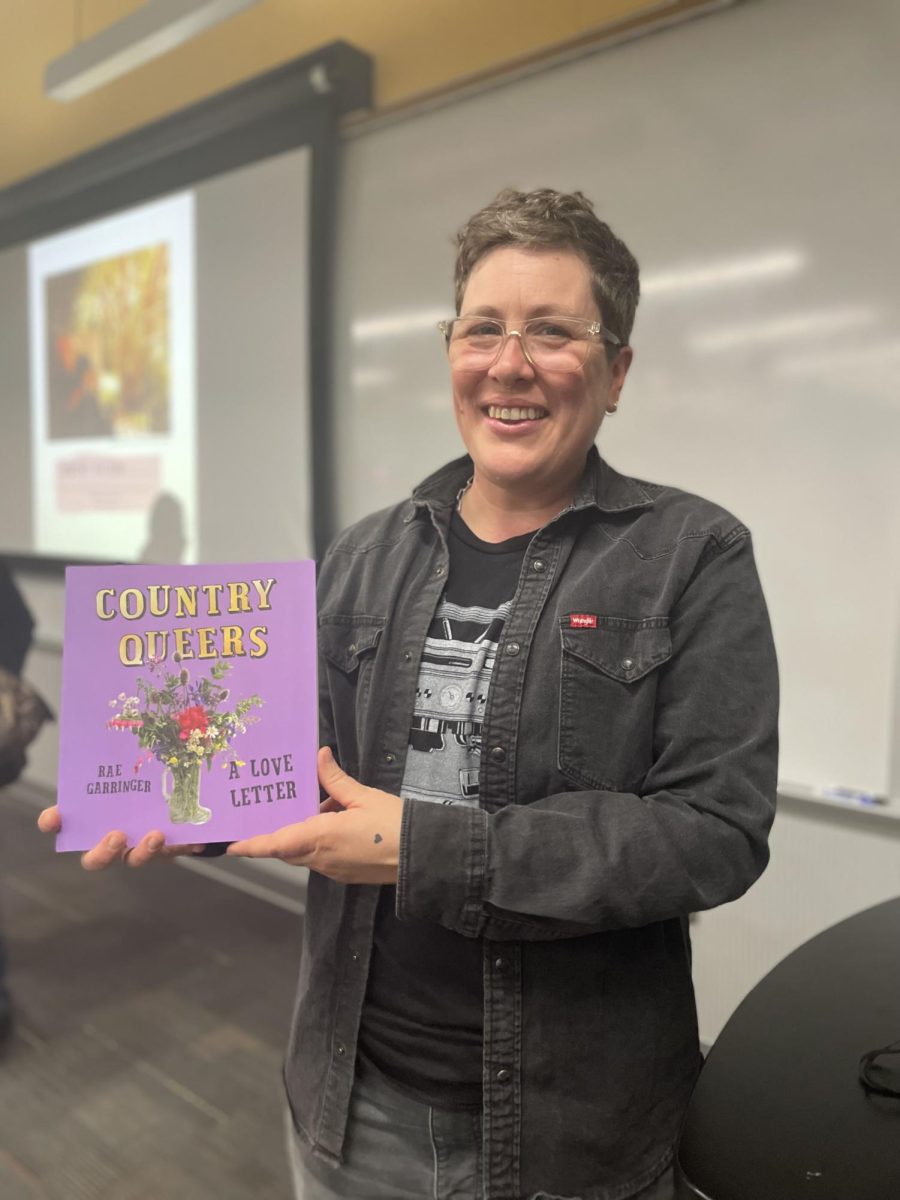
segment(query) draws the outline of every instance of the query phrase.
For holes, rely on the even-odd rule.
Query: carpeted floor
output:
[[[58,855],[33,824],[37,809],[16,787],[0,792],[0,924],[7,947],[16,1015],[13,1037],[0,1052],[0,1200],[287,1200],[290,1194],[283,1150],[280,1068],[292,1001],[299,947],[300,916],[184,867],[166,862],[135,871],[119,868],[92,875],[81,870],[77,854]]]

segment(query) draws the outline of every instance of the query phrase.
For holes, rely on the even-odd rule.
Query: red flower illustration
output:
[[[204,735],[208,729],[208,718],[206,710],[202,706],[193,705],[174,715],[180,728],[179,737],[182,741],[188,740],[190,734],[196,730]]]

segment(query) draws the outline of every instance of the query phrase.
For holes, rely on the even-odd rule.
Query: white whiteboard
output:
[[[340,518],[342,525],[403,496],[426,472],[460,452],[436,320],[452,311],[452,235],[465,218],[505,186],[582,189],[638,256],[646,287],[634,334],[636,357],[619,415],[601,430],[600,449],[619,470],[708,495],[733,510],[751,527],[773,621],[782,670],[782,780],[809,784],[839,784],[900,794],[900,423],[900,156],[898,152],[900,4],[886,0],[754,0],[351,139],[345,145],[337,286],[336,411]]]

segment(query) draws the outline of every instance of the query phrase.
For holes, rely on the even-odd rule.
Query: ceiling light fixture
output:
[[[44,91],[47,96],[57,100],[70,101],[98,88],[183,44],[213,26],[256,4],[260,0],[145,0],[144,4],[134,12],[78,44],[70,51],[48,64],[44,77]]]

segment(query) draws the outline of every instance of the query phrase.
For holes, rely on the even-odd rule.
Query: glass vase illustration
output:
[[[162,791],[169,809],[170,820],[174,823],[189,823],[197,826],[205,823],[212,817],[212,810],[199,804],[201,762],[198,761],[189,765],[177,764],[166,767],[162,776]],[[167,776],[169,784],[167,788]]]

